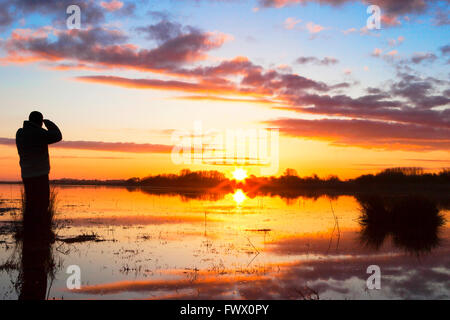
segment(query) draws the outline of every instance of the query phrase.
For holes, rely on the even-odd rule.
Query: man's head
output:
[[[30,113],[29,117],[29,121],[35,124],[40,127],[42,126],[43,122],[43,117],[42,113],[41,113],[37,111],[34,111]]]

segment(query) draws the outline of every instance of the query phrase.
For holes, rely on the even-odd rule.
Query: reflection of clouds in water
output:
[[[232,274],[221,275],[216,272],[199,271],[195,279],[152,280],[117,282],[83,287],[77,293],[86,295],[106,295],[124,293],[137,292],[148,298],[163,299],[229,299],[233,298],[252,299],[302,299],[300,292],[306,288],[310,288],[319,293],[321,299],[347,298],[352,299],[395,298],[422,299],[447,298],[450,293],[450,280],[447,271],[450,267],[450,249],[445,249],[420,259],[413,256],[403,254],[399,255],[381,254],[377,256],[362,255],[351,257],[331,259],[321,259],[297,262],[283,266],[277,271],[275,263],[265,275],[260,269],[256,274],[244,275]],[[373,264],[380,265],[382,276],[381,282],[382,290],[366,291],[367,267]]]
[[[421,299],[444,298],[450,294],[450,280],[447,274],[441,272],[439,268],[449,269],[450,265],[450,249],[445,249],[419,260],[415,257],[407,255],[401,255],[393,256],[388,254],[377,256],[372,255],[332,261],[324,260],[309,262],[291,268],[288,277],[293,281],[308,281],[308,284],[319,292],[322,298],[371,298],[375,297]],[[365,282],[368,276],[365,269],[372,264],[379,265],[381,269],[381,291],[372,290],[365,292]],[[358,285],[350,286],[348,281],[352,278]],[[343,287],[347,291],[343,297],[341,293]],[[439,290],[432,289],[441,286],[445,287]]]

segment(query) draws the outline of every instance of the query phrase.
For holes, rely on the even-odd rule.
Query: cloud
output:
[[[383,50],[379,48],[375,48],[372,53],[372,56],[377,57],[381,56],[381,55],[383,52]]]
[[[365,5],[377,5],[381,7],[383,11],[385,11],[390,14],[394,14],[419,13],[426,11],[430,4],[438,1],[434,0],[412,0],[408,1],[388,0],[372,0],[368,1],[364,0],[359,0],[359,2]],[[337,7],[348,3],[352,4],[356,0],[259,0],[261,7],[270,7],[279,8],[284,7],[288,5],[303,4],[314,3],[325,4]]]
[[[111,11],[116,11],[122,8],[124,4],[123,3],[123,2],[116,0],[112,0],[109,2],[103,1],[102,0],[100,4],[101,6],[102,7],[108,11],[113,12]]]
[[[307,57],[298,57],[300,58],[296,59],[296,63],[301,64],[307,64],[311,63],[312,64],[325,66],[337,64],[339,62],[336,58],[330,57],[326,57],[322,59],[320,59],[316,57],[309,56]]]
[[[450,45],[446,45],[442,47],[441,46],[439,50],[441,51],[442,55],[449,55],[450,53]]]
[[[399,51],[396,49],[391,50],[386,52],[382,49],[380,48],[376,48],[372,51],[371,56],[373,57],[382,59],[387,62],[393,64],[396,62],[402,62],[402,60],[399,56]]]
[[[13,17],[8,7],[6,6],[0,6],[0,27],[3,27],[8,25],[12,23],[13,21]]]
[[[311,138],[328,141],[334,145],[357,146],[368,148],[399,149],[408,150],[448,150],[450,147],[450,129],[435,128],[419,125],[405,124],[366,120],[357,120],[353,119],[349,120],[328,119],[314,120],[292,119],[278,119],[266,122],[267,125],[277,127],[283,133],[289,136],[305,138]]]
[[[326,29],[322,26],[314,23],[312,22],[308,22],[306,25],[306,27],[309,33],[312,34],[317,34]]]
[[[219,47],[229,38],[225,34],[214,33],[206,33],[191,29],[186,33],[181,34],[164,42],[155,48],[151,49],[140,49],[134,45],[126,43],[127,37],[122,31],[100,28],[93,28],[85,30],[71,30],[59,31],[57,40],[51,40],[48,34],[30,34],[23,36],[19,30],[13,30],[11,37],[3,44],[9,55],[1,59],[5,63],[12,63],[20,61],[62,61],[67,60],[113,67],[153,71],[174,69],[184,64],[206,59],[206,52]]]
[[[435,25],[440,26],[446,26],[450,24],[450,19],[449,17],[450,9],[444,9],[442,10],[438,10],[435,12],[434,23]]]
[[[178,23],[174,23],[167,20],[163,20],[156,24],[143,27],[139,27],[136,29],[138,32],[142,32],[146,34],[146,39],[156,40],[160,42],[164,42],[170,39],[176,38],[182,34],[182,29],[183,29],[182,25]],[[190,29],[194,31],[194,28]],[[192,27],[187,27],[190,28]]]
[[[387,26],[389,27],[401,25],[401,21],[399,20],[397,16],[393,15],[381,15],[381,25],[383,26]]]
[[[412,59],[411,57],[411,62],[415,64],[419,64],[423,62],[434,62],[437,58],[438,57],[434,54],[429,52],[416,52],[415,54],[414,52]]]
[[[398,45],[399,45],[404,42],[405,38],[403,36],[400,36],[396,39],[389,39],[388,42],[389,46],[394,47]]]
[[[317,3],[321,5],[328,5],[334,7],[339,7],[346,4],[351,4],[358,2],[365,6],[374,5],[378,5],[381,9],[382,15],[381,17],[383,26],[388,27],[399,26],[401,23],[399,16],[407,14],[414,15],[423,14],[436,5],[439,4],[439,0],[410,0],[406,1],[392,0],[259,0],[260,7],[265,8],[282,8],[291,5],[306,5],[312,3]],[[434,21],[436,25],[448,25],[448,10],[437,8]],[[449,0],[445,0],[448,6]],[[408,16],[407,20],[411,20]]]
[[[63,141],[59,143],[52,145],[51,148],[72,149],[98,151],[120,152],[129,153],[170,153],[173,147],[168,145],[154,144],[140,144],[129,142],[111,142],[89,141]],[[15,139],[9,138],[0,138],[0,144],[4,145],[15,146]]]
[[[347,35],[347,34],[354,33],[358,31],[356,28],[351,28],[347,29],[342,31],[342,32]]]
[[[449,81],[436,79],[431,77],[424,78],[405,73],[400,73],[398,76],[400,80],[392,84],[391,89],[391,94],[392,94],[408,99],[410,104],[414,106],[417,109],[429,109],[437,107],[448,106],[450,99],[445,91],[440,90],[443,86],[444,90],[449,87]],[[448,112],[450,109],[446,109],[442,112]],[[444,116],[444,120],[447,120]]]
[[[82,81],[102,83],[132,88],[144,88],[193,92],[217,94],[260,96],[271,96],[275,94],[294,94],[306,90],[312,90],[325,92],[331,90],[336,87],[295,74],[289,73],[283,73],[273,70],[269,70],[265,71],[262,67],[255,65],[247,59],[242,57],[238,57],[231,60],[227,60],[214,67],[200,67],[188,70],[184,69],[177,69],[178,74],[198,78],[198,82],[172,80],[172,81],[153,79],[130,79],[121,77],[101,76],[89,76],[75,78]],[[240,84],[228,80],[222,77],[240,75],[242,76]],[[337,85],[341,87],[347,85],[342,83]]]
[[[284,21],[284,28],[289,30],[294,29],[295,26],[303,20],[299,19],[298,19],[290,17]]]
[[[389,52],[388,51],[387,55],[392,56],[396,56],[398,54],[398,50],[393,50]]]
[[[254,103],[259,104],[274,105],[278,102],[265,99],[246,99],[228,98],[219,96],[207,95],[192,95],[190,96],[184,96],[176,97],[176,99],[186,100],[199,101],[216,101],[223,102]]]
[[[100,76],[85,76],[74,78],[79,81],[112,85],[126,88],[145,89],[165,90],[200,93],[219,94],[238,94],[240,90],[232,86],[203,82],[205,83],[196,83],[174,80],[144,79],[133,79],[121,77],[107,76]],[[247,94],[252,95],[251,91],[247,93],[243,91],[240,93],[244,95]]]

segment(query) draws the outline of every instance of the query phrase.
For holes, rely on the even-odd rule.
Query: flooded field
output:
[[[55,187],[57,194],[56,227],[57,239],[49,249],[51,253],[45,261],[35,262],[52,266],[45,274],[47,278],[46,296],[50,299],[366,299],[450,298],[450,236],[448,204],[435,203],[438,211],[429,213],[432,221],[402,220],[403,228],[398,225],[380,227],[370,216],[374,201],[352,196],[331,197],[327,196],[290,198],[263,196],[250,197],[240,190],[227,194],[166,193],[149,189],[130,189],[118,187]],[[17,299],[20,294],[21,269],[24,261],[22,243],[16,241],[11,223],[20,219],[21,197],[21,185],[0,185],[0,299]],[[368,290],[366,282],[368,277],[367,268],[372,265],[380,266],[381,273],[381,290]],[[81,273],[81,288],[74,290],[67,289],[67,267],[79,266]],[[444,218],[446,222],[438,223],[438,216]]]

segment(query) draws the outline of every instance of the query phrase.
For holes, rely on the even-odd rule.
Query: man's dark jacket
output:
[[[20,159],[22,178],[28,178],[37,177],[49,174],[50,168],[48,149],[48,145],[58,142],[62,140],[62,135],[58,127],[52,122],[45,119],[45,123],[47,130],[29,121],[24,121],[23,128],[18,129],[16,136],[16,143]]]

